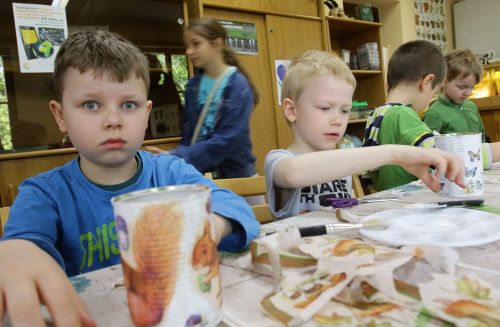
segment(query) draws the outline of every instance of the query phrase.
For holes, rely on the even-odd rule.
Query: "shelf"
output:
[[[482,110],[499,109],[500,107],[500,95],[496,96],[494,96],[482,98],[470,99],[470,100],[474,102],[480,111]]]
[[[369,2],[373,6],[378,7],[376,6],[381,6],[389,4],[394,4],[400,2],[400,0],[373,0],[369,1],[363,0],[348,0],[344,2],[346,2],[354,4],[364,4]]]
[[[341,37],[359,33],[371,30],[379,29],[384,24],[376,22],[371,22],[359,20],[342,18],[327,16],[326,18],[329,24],[330,35],[336,37]]]
[[[350,119],[348,122],[348,124],[353,124],[366,123],[367,121],[367,119],[365,118],[360,118],[358,119]]]
[[[377,75],[382,73],[381,70],[351,70],[354,75]]]

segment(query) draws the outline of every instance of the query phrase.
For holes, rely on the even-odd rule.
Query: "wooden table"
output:
[[[272,291],[272,285],[269,277],[255,273],[221,265],[221,276],[223,292],[223,317],[224,325],[235,326],[277,326],[281,325],[265,315],[260,308],[260,301]],[[123,283],[122,271],[120,265],[108,268],[77,276],[71,279],[80,295],[86,303],[92,316],[97,322],[99,326],[131,326]],[[464,274],[472,271],[498,289],[500,289],[500,241],[484,245],[459,248],[455,248],[459,254],[459,264],[457,268],[457,274]],[[500,165],[487,172],[485,178],[485,190],[484,197],[485,203],[500,214]],[[409,193],[403,198],[408,202],[413,202],[417,203],[444,199],[428,190],[419,189],[408,184],[394,190]],[[366,215],[374,212],[401,207],[408,203],[388,202],[357,205],[348,211],[360,215]],[[335,222],[334,213],[330,210],[309,213],[301,216],[301,221],[307,225],[309,220],[313,225],[315,219],[329,217]],[[283,228],[288,222],[284,220],[265,225],[265,229],[274,228]],[[375,195],[381,196],[395,191],[389,190]]]

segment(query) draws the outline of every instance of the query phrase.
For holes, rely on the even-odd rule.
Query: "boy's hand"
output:
[[[0,327],[7,310],[13,326],[45,326],[44,320],[40,312],[40,303],[46,305],[56,326],[96,326],[95,322],[89,316],[84,305],[64,272],[54,260],[45,252],[29,241],[23,240],[8,240],[0,242]]]
[[[463,159],[454,154],[443,151],[439,149],[430,149],[414,147],[410,147],[410,148],[397,152],[396,162],[402,167],[410,173],[419,178],[432,190],[438,193],[441,189],[439,178],[442,175],[446,175],[447,179],[462,187],[465,187],[464,180],[464,166]],[[430,166],[434,166],[435,170],[434,174],[428,170]]]
[[[154,154],[164,154],[164,153],[168,154],[169,152],[170,151],[165,151],[159,148],[152,146],[145,146],[144,149]]]

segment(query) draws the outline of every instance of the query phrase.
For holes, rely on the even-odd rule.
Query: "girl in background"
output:
[[[199,18],[191,21],[184,32],[184,40],[186,47],[186,53],[197,71],[195,75],[187,84],[185,96],[185,107],[183,112],[181,132],[182,136],[181,144],[170,153],[181,157],[194,166],[202,173],[213,172],[215,178],[229,178],[248,177],[256,174],[255,159],[252,153],[249,129],[249,121],[251,113],[258,100],[258,94],[244,69],[240,65],[233,50],[225,45],[226,31],[214,18]]]

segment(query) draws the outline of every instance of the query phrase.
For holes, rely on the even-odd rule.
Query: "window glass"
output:
[[[85,30],[104,30],[118,33],[127,38],[141,49],[149,59],[151,78],[150,98],[154,103],[150,118],[150,125],[146,133],[146,139],[162,138],[180,135],[179,127],[180,113],[183,103],[183,93],[187,79],[187,65],[182,37],[182,27],[178,21],[183,19],[182,0],[69,0],[66,6],[66,13],[69,33]],[[48,104],[53,97],[52,77],[50,73],[20,73],[19,65],[12,2],[51,5],[51,0],[0,1],[0,153],[28,151],[72,146],[59,131],[51,115]]]

